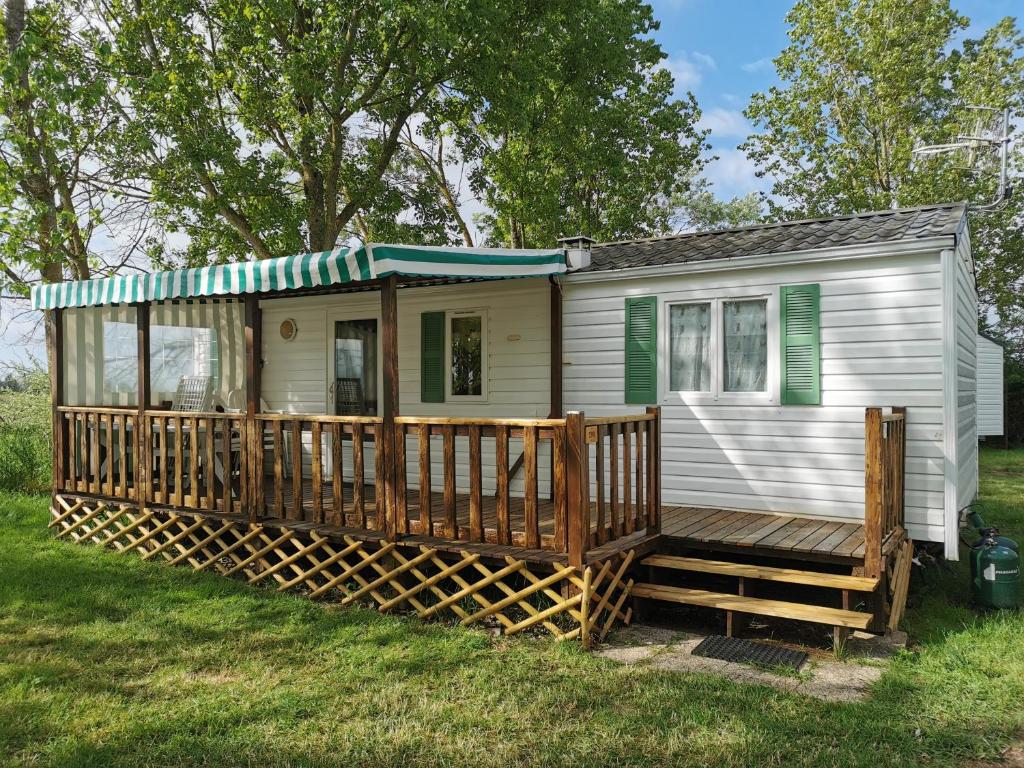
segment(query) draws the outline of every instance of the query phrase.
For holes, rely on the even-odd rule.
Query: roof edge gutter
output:
[[[679,263],[582,272],[570,272],[562,277],[567,282],[594,282],[611,279],[647,277],[722,271],[835,260],[845,260],[875,258],[899,255],[913,255],[935,252],[952,247],[956,240],[956,235],[944,235],[936,237],[803,250],[769,254],[733,257]]]

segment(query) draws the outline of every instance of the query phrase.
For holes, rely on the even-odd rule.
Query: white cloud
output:
[[[743,115],[741,111],[728,109],[720,107],[715,107],[704,111],[698,123],[698,128],[705,129],[710,129],[712,139],[719,137],[738,137],[745,138],[753,132],[752,127]]]
[[[689,52],[681,51],[676,55],[671,57],[663,64],[673,77],[675,84],[675,93],[679,95],[695,89],[702,83],[704,71],[715,69],[717,65],[713,57],[698,51]]]
[[[716,149],[715,154],[719,157],[706,167],[704,174],[712,184],[713,191],[719,198],[726,199],[755,192],[770,193],[772,181],[770,178],[758,178],[755,173],[756,167],[743,151],[737,148],[730,149]]]
[[[772,59],[768,57],[765,57],[760,59],[742,64],[741,69],[749,73],[753,73],[772,69],[774,65]]]
[[[692,54],[693,59],[707,69],[716,69],[717,65],[715,59],[710,55],[695,50]]]

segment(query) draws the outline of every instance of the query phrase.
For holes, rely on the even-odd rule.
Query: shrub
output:
[[[48,491],[52,480],[52,466],[49,391],[49,382],[45,371],[32,371],[21,376],[16,385],[0,388],[0,489],[28,492]]]

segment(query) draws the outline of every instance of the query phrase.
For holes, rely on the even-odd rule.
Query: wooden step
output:
[[[742,596],[701,590],[646,583],[633,585],[632,596],[740,612],[859,629],[867,629],[872,620],[871,614],[835,608]]]
[[[879,584],[879,578],[874,578],[833,574],[785,568],[741,564],[723,561],[665,555],[651,555],[640,561],[645,565],[697,572],[749,578],[863,592],[873,592]]]

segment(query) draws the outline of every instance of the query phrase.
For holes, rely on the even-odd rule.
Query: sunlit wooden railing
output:
[[[137,411],[124,409],[62,406],[57,409],[57,418],[53,436],[55,447],[54,485],[57,490],[137,500],[139,487],[137,469],[139,465],[137,437]]]
[[[255,477],[260,479],[254,490],[255,515],[370,530],[384,530],[385,510],[381,468],[377,466],[382,456],[376,448],[380,439],[382,419],[375,417],[259,413],[255,415],[251,447]]]
[[[471,541],[564,551],[566,532],[566,500],[564,488],[565,419],[490,419],[427,417],[401,417],[396,420],[396,529],[401,533],[417,533]],[[518,442],[522,457],[522,487],[518,493],[512,493],[511,442]],[[542,472],[541,457],[554,472]],[[547,478],[548,489],[541,489],[541,474]]]
[[[865,575],[879,577],[884,560],[883,549],[890,537],[902,535],[905,528],[904,512],[906,433],[906,407],[893,407],[888,415],[880,408],[867,408],[865,415]]]
[[[660,529],[660,424],[657,409],[633,416],[587,418],[577,411],[557,419],[497,419],[406,416],[394,419],[393,445],[382,418],[307,414],[191,412],[67,406],[56,409],[54,490],[133,501],[146,505],[383,532],[389,535],[418,535],[568,553],[571,562],[582,563],[588,550],[624,536]],[[521,474],[509,458],[521,454]]]

